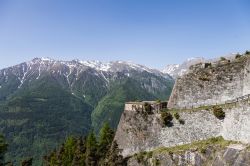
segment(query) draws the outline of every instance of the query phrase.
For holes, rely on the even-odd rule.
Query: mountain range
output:
[[[188,72],[188,70],[190,66],[198,63],[205,62],[205,59],[203,58],[198,57],[196,58],[190,58],[185,61],[181,64],[170,64],[165,67],[162,71],[162,73],[167,74],[168,74],[174,78],[180,77],[181,76]]]
[[[164,73],[158,70],[148,68],[144,66],[129,62],[117,61],[107,63],[103,63],[99,61],[81,61],[79,60],[65,61],[54,60],[49,58],[35,58],[33,60],[0,70],[0,130],[6,137],[10,144],[7,158],[11,159],[17,162],[24,157],[33,156],[35,165],[41,163],[41,156],[54,148],[64,140],[68,135],[84,135],[91,130],[98,132],[103,123],[107,122],[115,129],[119,121],[123,111],[124,103],[128,101],[145,100],[167,100],[171,92],[175,80],[166,72]]]
[[[169,75],[175,79],[178,77],[180,77],[185,74],[189,71],[189,67],[195,64],[200,63],[205,63],[203,62],[211,63],[215,62],[219,60],[224,57],[225,58],[229,60],[233,60],[238,53],[231,53],[220,57],[218,57],[211,59],[206,59],[202,57],[196,57],[190,58],[186,60],[183,63],[179,64],[170,64],[166,66],[163,70],[161,70],[162,73],[167,74]]]

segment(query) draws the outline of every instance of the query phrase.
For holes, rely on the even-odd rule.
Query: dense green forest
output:
[[[114,139],[114,132],[109,126],[106,122],[99,132],[98,139],[92,130],[87,136],[82,136],[78,137],[70,136],[57,148],[43,157],[42,161],[42,165],[47,166],[121,166],[126,165],[126,160],[120,155],[121,151],[118,147],[117,143]],[[2,135],[0,135],[0,166],[8,165],[9,166],[13,165],[13,162],[10,160],[5,160],[5,154],[7,150],[8,145]],[[25,166],[29,166],[36,165],[32,163],[33,159],[32,157],[30,158],[23,159],[20,165]]]
[[[38,165],[41,163],[39,159],[42,155],[52,149],[59,144],[68,136],[73,134],[86,135],[91,127],[91,106],[90,106],[61,87],[52,80],[47,77],[45,80],[41,79],[40,82],[26,88],[19,90],[18,94],[16,94],[0,106],[0,128],[2,133],[3,133],[10,143],[8,152],[6,156],[7,159],[14,159],[14,162],[20,162],[24,156],[31,156],[34,158],[34,162]]]

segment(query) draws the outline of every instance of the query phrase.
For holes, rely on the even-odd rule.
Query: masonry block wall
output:
[[[176,109],[197,107],[205,105],[221,104],[226,102],[232,100],[250,93],[250,56],[244,56],[244,57],[230,61],[232,62],[224,61],[217,62],[209,66],[201,68],[196,68],[192,70],[187,74],[182,77],[177,79],[170,98],[168,104],[168,108],[178,108]]]

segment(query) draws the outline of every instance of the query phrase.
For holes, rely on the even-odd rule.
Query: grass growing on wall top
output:
[[[196,141],[192,143],[183,145],[181,145],[173,147],[164,147],[154,150],[153,153],[163,153],[167,152],[178,153],[192,149],[195,149],[200,150],[205,149],[209,146],[213,145],[220,146],[218,147],[223,148],[233,143],[237,143],[236,141],[232,141],[224,140],[224,138],[220,136],[221,137],[216,137],[205,140],[200,141]]]
[[[173,108],[173,109],[164,110],[162,111],[167,111],[174,114],[174,113],[181,112],[193,112],[205,110],[210,111],[212,111],[214,106],[222,108],[223,110],[226,109],[230,109],[238,106],[240,102],[241,103],[243,103],[244,102],[250,104],[250,98],[248,99],[237,102],[231,103],[226,103],[215,105],[202,106],[195,108],[189,108],[177,109]]]
[[[202,150],[206,149],[210,146],[216,146],[219,148],[224,148],[229,145],[235,143],[239,143],[235,141],[232,141],[224,140],[224,138],[220,136],[221,137],[214,137],[206,140],[196,141],[192,143],[188,144],[180,145],[173,147],[164,147],[158,148],[152,151],[146,152],[141,152],[134,155],[140,158],[146,157],[147,158],[155,154],[164,153],[170,153],[181,154],[186,151],[189,150],[195,149],[196,150],[202,152]]]

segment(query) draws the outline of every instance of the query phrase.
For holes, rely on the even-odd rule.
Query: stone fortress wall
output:
[[[235,100],[240,97],[250,94],[250,56],[245,56],[231,61],[225,60],[210,64],[199,64],[190,68],[190,72],[182,77],[177,79],[170,98],[168,104],[168,108],[178,108],[176,109],[197,107],[201,106],[208,105],[222,104],[230,101]]]
[[[171,109],[178,110],[180,118],[184,120],[185,124],[180,124],[178,120],[173,119],[173,126],[169,127],[163,127],[161,123],[161,114],[157,111],[150,115],[143,113],[143,108],[139,111],[130,111],[133,110],[131,103],[125,104],[125,110],[122,116],[116,132],[115,138],[120,148],[123,149],[123,155],[126,156],[139,152],[152,150],[161,147],[168,147],[190,143],[194,141],[207,139],[212,137],[223,136],[223,139],[239,141],[246,143],[250,143],[250,100],[249,96],[250,92],[250,61],[248,56],[245,56],[232,62],[225,61],[210,65],[196,66],[186,75],[176,81],[168,106]],[[217,105],[220,104],[224,104],[223,110],[226,114],[225,119],[221,120],[215,117],[211,109],[202,109],[202,106],[199,110],[191,109],[186,109],[207,105]]]
[[[244,143],[250,143],[250,99],[245,100],[237,102],[229,105],[231,106],[222,110],[226,113],[225,119],[220,120],[214,116],[212,110],[208,110],[202,109],[198,111],[194,111],[188,110],[179,111],[180,118],[184,120],[185,124],[180,124],[179,121],[174,118],[173,121],[173,126],[169,127],[162,127],[160,120],[160,113],[155,112],[151,115],[146,116],[140,112],[128,110],[125,110],[122,116],[116,132],[115,138],[120,148],[123,149],[123,155],[126,156],[131,155],[138,152],[152,150],[161,147],[170,147],[179,145],[186,144],[196,141],[207,139],[213,137],[223,136],[223,138],[227,140],[231,140],[240,141]]]

